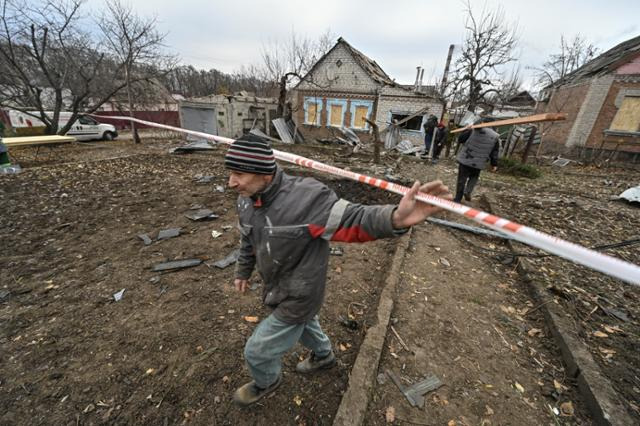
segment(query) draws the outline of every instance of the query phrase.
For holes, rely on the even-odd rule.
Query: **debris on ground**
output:
[[[224,234],[223,233],[216,230],[212,230],[211,233],[211,234],[214,239],[219,237]]]
[[[219,269],[223,269],[235,263],[238,259],[240,252],[237,248],[236,250],[232,251],[229,255],[222,259],[212,263],[207,263],[207,266],[211,267],[213,266],[219,268]]]
[[[401,380],[393,370],[387,369],[386,373],[407,399],[413,407],[424,407],[424,395],[427,393],[437,389],[444,384],[435,376],[431,375],[420,381],[407,387],[401,381]]]
[[[206,184],[212,182],[215,178],[214,176],[204,175],[205,176],[199,175],[197,175],[195,179],[195,182],[199,184]]]
[[[330,250],[330,255],[338,256],[342,256],[344,254],[344,250],[340,247],[331,247]]]
[[[150,237],[146,234],[139,234],[138,237],[139,238],[142,240],[145,246],[152,244],[152,241]]]
[[[199,151],[215,151],[216,149],[214,142],[204,141],[197,141],[175,148],[170,149],[168,153],[177,154],[186,154]]]
[[[191,210],[185,213],[185,217],[193,221],[210,220],[219,218],[219,216],[215,214],[212,210],[208,209],[199,209],[197,210]]]
[[[430,217],[426,220],[431,223],[456,229],[458,229],[470,232],[477,234],[481,234],[500,238],[507,239],[513,239],[510,235],[498,231],[494,231],[489,229],[467,225],[461,223],[453,222],[445,220],[432,217]]]
[[[170,228],[163,230],[159,231],[157,238],[158,241],[167,239],[177,237],[179,236],[181,232],[181,228]]]
[[[623,199],[631,203],[640,203],[640,186],[636,186],[628,189],[623,192],[619,195],[619,199]]]
[[[113,297],[116,302],[120,301],[123,297],[125,290],[126,289],[121,289],[121,290],[113,294]]]
[[[166,262],[161,263],[153,266],[152,271],[156,272],[165,271],[171,271],[188,268],[200,265],[203,261],[201,259],[193,258],[191,259],[185,259]]]

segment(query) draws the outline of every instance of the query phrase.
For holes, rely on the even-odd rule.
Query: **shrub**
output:
[[[498,164],[498,169],[503,173],[509,174],[514,176],[523,177],[534,179],[540,177],[542,174],[540,170],[536,167],[532,165],[522,163],[516,160],[509,158],[500,158]]]

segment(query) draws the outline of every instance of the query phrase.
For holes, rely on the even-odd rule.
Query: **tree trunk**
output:
[[[129,114],[132,118],[134,115],[134,111],[131,92],[130,76],[129,63],[125,67],[126,84],[129,108]],[[131,127],[134,143],[139,144],[141,141],[136,128],[135,122],[131,121]]]
[[[279,94],[277,110],[277,118],[281,118],[285,116],[287,88],[286,87],[288,76],[288,74],[286,74],[281,77],[279,84]]]
[[[374,164],[379,164],[380,162],[380,149],[381,143],[379,135],[378,126],[376,123],[370,120],[365,118],[365,121],[371,126],[373,130],[374,142]]]

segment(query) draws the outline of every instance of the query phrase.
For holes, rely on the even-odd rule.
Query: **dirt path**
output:
[[[541,319],[524,293],[511,267],[505,267],[477,253],[445,229],[432,225],[423,225],[415,228],[404,264],[402,278],[398,284],[392,323],[410,351],[405,350],[396,336],[389,330],[378,373],[382,374],[377,385],[365,424],[384,424],[387,411],[394,410],[397,424],[461,425],[494,424],[535,425],[554,423],[548,404],[559,409],[562,403],[571,402],[579,418],[571,417],[571,423],[583,423],[584,408],[575,392],[560,386],[570,387]],[[427,396],[424,408],[411,406],[391,380],[382,373],[390,368],[410,385],[433,373],[443,382],[444,386]]]

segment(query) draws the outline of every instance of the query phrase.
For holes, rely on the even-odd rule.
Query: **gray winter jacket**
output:
[[[366,206],[350,203],[337,197],[331,189],[314,179],[288,176],[278,168],[273,181],[259,197],[250,198],[239,197],[237,206],[241,236],[240,256],[236,268],[236,278],[248,279],[255,266],[264,281],[263,303],[274,309],[274,315],[280,320],[287,323],[299,323],[307,321],[319,312],[324,296],[329,254],[329,241],[344,241],[361,242],[400,235],[408,230],[393,230],[391,217],[396,205]]]
[[[499,146],[499,134],[490,128],[482,128],[465,131],[458,138],[459,143],[463,144],[458,154],[457,158],[458,162],[467,166],[483,170],[489,161],[493,166],[497,166]]]

